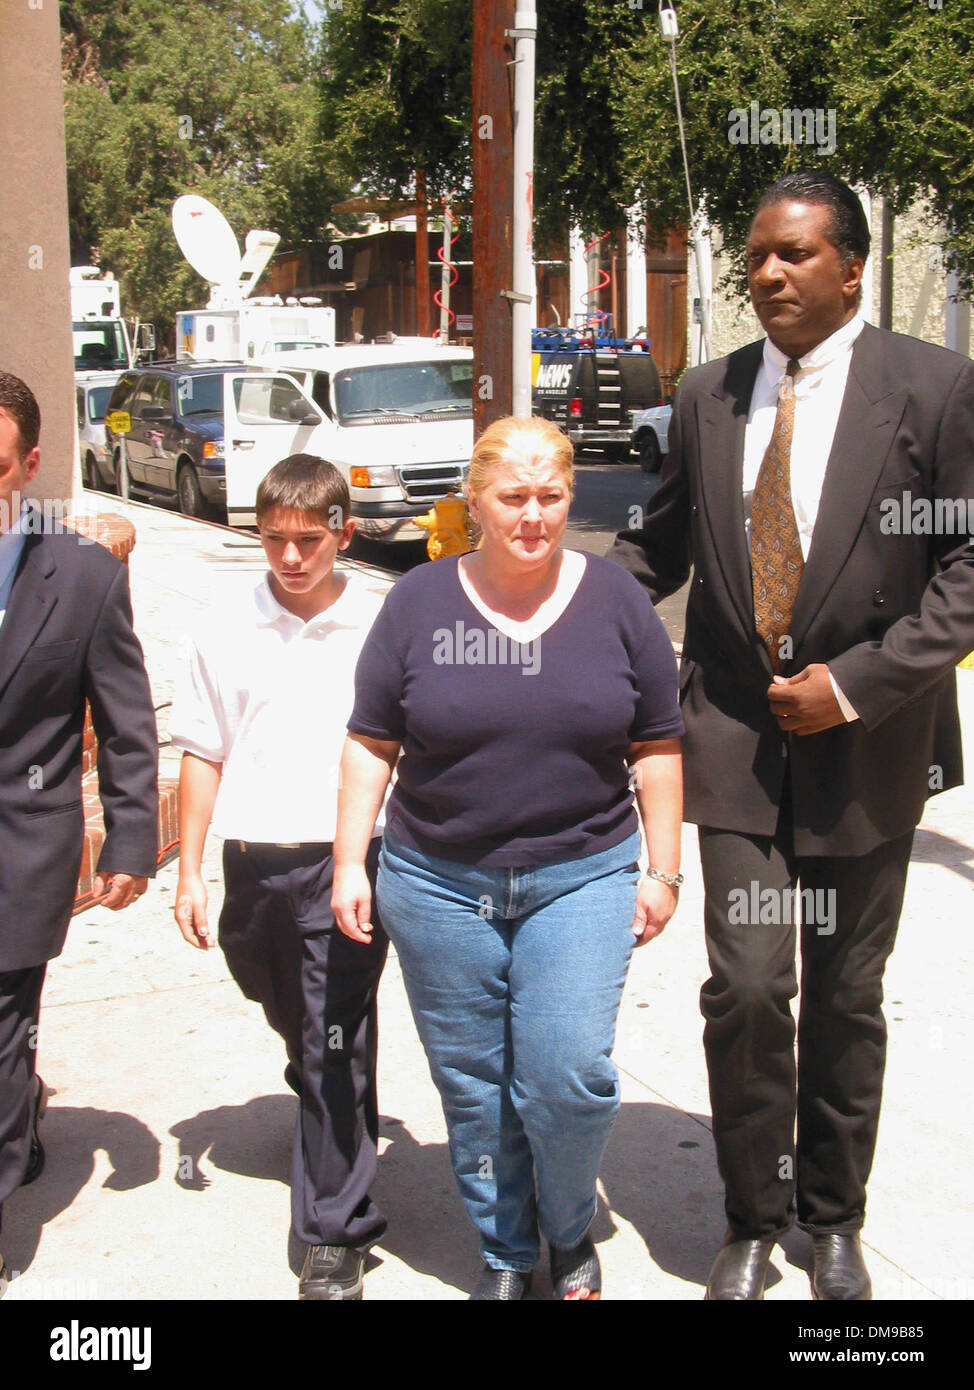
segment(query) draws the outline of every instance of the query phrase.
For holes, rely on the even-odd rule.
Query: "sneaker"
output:
[[[356,1301],[362,1298],[365,1255],[350,1247],[331,1245],[313,1245],[308,1248],[300,1277],[298,1298],[302,1300]]]

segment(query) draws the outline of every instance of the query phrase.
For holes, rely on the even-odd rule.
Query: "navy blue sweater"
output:
[[[677,699],[677,669],[671,643],[640,585],[620,567],[589,554],[580,584],[564,612],[534,643],[509,642],[473,605],[460,584],[456,557],[424,565],[405,575],[391,590],[363,648],[356,670],[356,699],[348,730],[368,737],[402,743],[402,755],[386,818],[389,835],[425,853],[455,861],[505,867],[538,865],[579,858],[613,847],[638,828],[626,759],[631,743],[679,737],[684,730]]]

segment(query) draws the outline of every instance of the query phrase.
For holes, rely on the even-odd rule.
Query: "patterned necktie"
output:
[[[774,671],[779,674],[782,669],[779,641],[788,633],[804,562],[791,496],[790,463],[795,411],[794,378],[799,368],[798,360],[790,359],[779,389],[777,411],[771,437],[761,465],[752,496],[751,529],[752,583],[756,632],[768,650]]]

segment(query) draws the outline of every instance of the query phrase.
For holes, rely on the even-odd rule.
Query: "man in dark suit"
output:
[[[654,603],[678,589],[693,569],[681,670],[687,820],[699,825],[710,977],[701,994],[717,1156],[725,1186],[728,1233],[708,1281],[708,1299],[760,1299],[772,1248],[795,1219],[813,1235],[813,1295],[832,1300],[872,1296],[859,1238],[878,1124],[885,1056],[881,977],[896,934],[914,830],[928,795],[963,779],[954,667],[974,644],[974,365],[958,354],[865,325],[857,309],[870,232],[855,193],[828,174],[784,175],[761,199],[750,230],[747,258],[751,299],[768,338],[688,373],[677,392],[664,475],[641,528],[620,533],[610,554],[645,584]],[[802,980],[795,1062],[796,919],[801,916]],[[917,514],[916,499],[926,499],[926,523]]]
[[[30,389],[16,377],[0,371],[0,882],[0,1205],[19,1186],[37,1177],[45,1159],[36,1128],[47,1094],[35,1068],[38,1016],[46,962],[61,951],[72,911],[83,850],[82,743],[85,701],[89,702],[98,743],[98,776],[106,833],[94,883],[96,901],[119,910],[142,894],[155,871],[157,848],[157,738],[154,712],[141,650],[133,629],[126,569],[108,551],[58,524],[45,530],[41,513],[22,499],[39,466],[39,410]],[[6,1285],[0,1256],[0,1294]]]

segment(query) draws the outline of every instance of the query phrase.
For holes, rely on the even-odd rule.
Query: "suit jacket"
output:
[[[974,364],[957,354],[866,325],[855,343],[816,522],[790,625],[795,657],[784,673],[796,673],[812,662],[826,663],[861,718],[815,736],[784,735],[771,715],[766,693],[772,678],[771,662],[755,631],[742,490],[744,439],[751,395],[762,358],[763,340],[688,373],[677,392],[663,477],[641,529],[621,532],[609,554],[644,583],[655,603],[681,586],[693,568],[680,677],[685,737],[686,819],[751,834],[773,835],[786,779],[790,777],[797,855],[860,855],[916,826],[928,794],[963,780],[954,666],[974,647],[974,546],[965,526],[961,534],[926,535],[912,522],[891,534],[889,498],[910,511],[910,499],[970,499],[966,509],[974,517]]]
[[[153,877],[156,867],[158,806],[157,795],[158,741],[154,711],[141,648],[134,634],[126,568],[102,546],[83,542],[76,534],[39,534],[40,516],[34,511],[0,634],[0,972],[39,964],[61,951],[73,907],[84,841],[81,776],[84,705],[88,698],[98,742],[99,791],[104,813],[106,836],[97,869]]]

